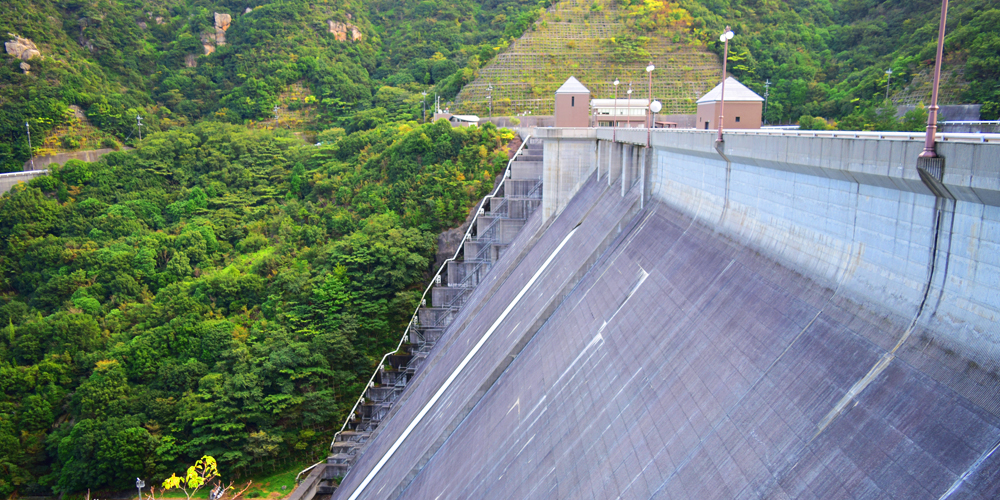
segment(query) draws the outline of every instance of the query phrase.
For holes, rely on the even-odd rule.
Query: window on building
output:
[[[575,96],[572,96],[571,99],[571,107],[574,107],[575,105]]]
[[[740,118],[738,115],[735,119],[736,123],[739,123],[740,122]]]
[[[704,129],[707,130],[709,129],[709,122],[707,121],[706,120]]]

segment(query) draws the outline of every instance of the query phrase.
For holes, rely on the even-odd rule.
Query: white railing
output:
[[[380,368],[385,364],[388,357],[398,351],[409,337],[411,328],[417,322],[419,310],[433,287],[446,268],[449,262],[455,261],[462,250],[461,243],[452,257],[444,261],[422,294],[420,301],[400,339],[396,349],[383,355],[382,359],[376,367],[361,395],[355,403],[340,430],[336,432],[331,442],[330,449],[335,444],[337,439],[354,417],[358,407],[364,401],[367,388],[371,387]],[[520,154],[532,136],[526,135],[515,154],[509,160],[500,182],[493,191],[482,199],[474,211],[475,215],[468,228],[463,238],[463,243],[470,238],[472,230],[474,229],[481,210],[486,206],[487,200],[495,197],[504,184],[503,180],[509,176],[512,163]],[[296,477],[297,485],[302,474],[323,463],[325,459],[301,471]]]
[[[0,178],[7,178],[23,176],[34,176],[45,175],[49,173],[47,169],[42,170],[35,170],[12,172],[0,173]]]

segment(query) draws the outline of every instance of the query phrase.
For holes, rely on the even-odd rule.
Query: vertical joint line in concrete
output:
[[[732,164],[730,160],[725,154],[723,150],[724,146],[724,142],[716,142],[715,147],[718,154],[723,158],[726,163],[725,191],[724,196],[724,205],[720,216],[719,223],[721,224],[728,212],[730,201],[730,192],[731,166]]]

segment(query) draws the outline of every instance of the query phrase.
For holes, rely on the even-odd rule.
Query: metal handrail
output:
[[[925,137],[923,132],[846,131],[836,130],[795,130],[773,129],[727,129],[723,134],[728,135],[779,136],[834,138],[872,139],[881,140],[904,140],[923,141]],[[938,133],[935,138],[939,142],[951,142],[1000,143],[1000,133]],[[652,131],[659,134],[670,133],[714,133],[716,131],[690,128],[680,129],[653,128]],[[648,127],[634,127],[625,129],[625,131],[646,131]],[[611,127],[597,127],[598,132],[606,129],[610,132]]]
[[[389,356],[399,350],[409,336],[410,330],[416,320],[420,306],[418,305],[401,337],[396,349],[384,355],[369,380],[365,388],[372,386],[379,367],[383,366]],[[423,304],[427,296],[437,279],[442,273],[449,262],[456,260],[462,250],[461,244],[452,257],[444,261],[424,291],[418,304]],[[482,199],[475,211],[475,215],[466,232],[463,241],[469,237],[479,215],[479,210],[484,207],[487,200],[496,196],[497,192],[502,188],[504,182],[500,182],[493,192]],[[358,406],[364,399],[364,390],[357,400],[340,430],[336,432],[330,446],[331,448],[340,434],[344,431],[351,420]],[[527,135],[516,152],[509,160],[503,178],[507,176],[511,168],[511,164],[521,152],[532,136]]]

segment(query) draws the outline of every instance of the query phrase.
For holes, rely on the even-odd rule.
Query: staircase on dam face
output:
[[[397,352],[388,356],[385,363],[379,367],[360,404],[352,414],[345,430],[336,435],[318,484],[315,495],[327,495],[336,491],[337,479],[347,475],[356,457],[360,455],[369,439],[377,433],[379,425],[389,417],[395,403],[399,401],[408,383],[428,358],[437,342],[475,289],[517,234],[533,211],[540,207],[542,202],[543,153],[541,141],[529,138],[510,166],[495,196],[487,197],[478,212],[456,258],[445,262],[445,268],[436,276],[429,302],[425,300],[418,309],[414,320],[409,326],[409,337]],[[300,500],[310,500],[303,495]]]

